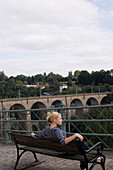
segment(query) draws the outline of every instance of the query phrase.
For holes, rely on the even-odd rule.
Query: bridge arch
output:
[[[19,120],[26,120],[27,118],[27,111],[24,111],[25,109],[26,108],[22,105],[17,103],[13,105],[12,105],[9,110],[20,110],[16,112],[9,112],[9,116],[8,114],[9,119],[11,119],[16,120],[14,119]],[[14,130],[27,130],[27,124],[25,122],[21,122],[17,123],[11,122],[11,124],[9,124],[10,128]],[[19,111],[22,110],[23,110],[23,111]]]
[[[59,100],[56,100],[52,102],[50,107],[53,108],[61,107],[61,102],[63,101]],[[56,110],[54,110],[60,113],[60,110],[58,109]]]
[[[42,102],[38,101],[34,103],[33,104],[31,107],[31,109],[35,109],[46,108],[46,105]]]
[[[106,97],[103,97],[101,101],[101,105],[107,104],[111,104],[111,100],[108,96],[104,96]]]
[[[95,98],[91,97],[86,101],[86,105],[90,105],[88,106],[94,105],[98,105],[98,102]]]
[[[12,105],[9,109],[10,110],[15,110],[26,109],[23,105],[19,103],[16,103]]]
[[[61,107],[61,102],[63,101],[59,100],[55,100],[53,103],[52,101],[51,108],[60,107]]]
[[[35,111],[36,110],[30,112],[31,118],[31,120],[46,120],[47,115],[47,111],[45,110],[37,110]],[[40,130],[41,128],[41,130],[45,127],[42,123],[38,122],[33,122],[31,126],[33,126],[30,128],[34,131]],[[46,108],[46,105],[44,103],[40,102],[36,102],[32,105],[31,109],[35,109]]]
[[[81,100],[76,98],[77,99],[73,99],[70,104],[70,108],[72,106],[83,106],[83,104]]]
[[[82,108],[77,108],[79,109],[73,109],[69,110],[71,111],[71,113],[70,117],[76,117],[83,118],[84,116],[84,112]],[[70,107],[81,106],[83,106],[83,104],[80,99],[76,99],[78,98],[74,99],[73,99],[70,104]]]

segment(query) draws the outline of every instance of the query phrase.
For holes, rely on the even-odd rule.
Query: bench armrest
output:
[[[97,143],[87,150],[84,151],[87,153],[88,153],[97,148],[97,153],[101,153],[100,154],[103,152],[103,144],[100,142]]]

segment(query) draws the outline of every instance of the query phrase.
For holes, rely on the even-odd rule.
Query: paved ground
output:
[[[54,170],[80,170],[79,166],[79,162],[77,161],[68,160],[64,159],[57,158],[43,155],[37,154],[38,159],[41,160],[45,160],[45,162],[41,164],[37,165],[34,167],[27,168],[27,170]],[[15,164],[16,158],[16,150],[15,145],[10,143],[8,144],[2,143],[1,141],[0,146],[0,170],[12,170]],[[28,152],[23,155],[23,159],[21,159],[19,163],[18,167],[20,170],[22,166],[34,161],[32,153],[31,153]],[[113,152],[105,151],[106,159],[106,170],[113,170]],[[95,166],[94,170],[101,170],[100,166],[98,165],[96,166]]]

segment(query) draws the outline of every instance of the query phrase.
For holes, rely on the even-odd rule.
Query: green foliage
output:
[[[8,78],[4,73],[3,71],[0,71],[0,81],[3,81],[7,79]]]
[[[67,83],[68,86],[72,86],[72,80],[70,78]]]
[[[83,85],[90,85],[91,83],[91,75],[86,71],[81,71],[81,72],[78,77],[78,84]]]
[[[113,132],[113,123],[111,122],[103,121],[99,121],[101,122],[87,122],[86,125],[87,125],[85,131],[85,133],[90,133],[94,132],[92,133],[105,134],[112,134]],[[99,108],[98,110],[92,109],[89,110],[88,113],[90,116],[90,118],[89,117],[88,115],[86,118],[86,119],[90,119],[91,118],[96,119],[112,119],[113,117],[113,108],[109,108],[111,107],[107,108]],[[89,141],[94,144],[97,142],[99,141],[97,140],[102,140],[105,145],[105,148],[107,144],[110,147],[108,148],[113,148],[112,143],[113,145],[113,137],[109,136],[105,135],[107,136],[100,136],[96,138],[95,136],[89,136]]]
[[[28,76],[28,77],[22,74],[15,77],[12,76],[8,78],[4,73],[2,70],[0,73],[0,98],[11,98],[32,96],[32,97],[41,95],[40,94],[40,89],[36,88],[26,88],[26,85],[36,85],[40,84],[41,85],[45,85],[45,89],[41,89],[41,94],[43,94],[45,92],[49,93],[53,95],[59,94],[70,94],[83,93],[100,92],[104,92],[109,91],[110,93],[113,88],[113,87],[110,86],[113,85],[113,69],[109,70],[111,71],[106,71],[102,70],[93,72],[90,74],[89,72],[85,70],[82,71],[76,70],[73,75],[72,71],[68,72],[68,76],[66,77],[62,77],[64,76],[57,74],[53,74],[55,73],[51,72],[47,75],[44,71],[44,74],[37,74],[34,76]],[[68,85],[68,89],[63,90],[61,93],[59,91],[59,86],[61,83],[65,83]]]
[[[68,74],[69,81],[71,78],[71,81],[73,77],[72,72],[71,70]]]
[[[11,125],[11,130],[19,130],[19,126],[17,122],[13,122]]]
[[[106,121],[102,121],[88,122],[76,122],[76,121],[71,123],[70,126],[70,131],[74,133],[86,133],[91,134],[89,133],[100,134],[105,134],[104,136],[96,136],[90,135],[92,136],[86,135],[87,139],[87,145],[90,146],[91,146],[100,141],[103,141],[104,147],[108,147],[113,149],[113,137],[109,136],[106,135],[106,134],[110,134],[113,134],[113,122],[111,121],[107,122],[107,121],[107,119],[113,119],[113,108],[111,107],[107,107],[109,108],[91,108],[86,111],[84,115],[85,116],[84,119],[88,120],[95,119],[93,120],[105,119]],[[76,114],[72,117],[71,116],[71,120],[77,120],[78,118]],[[67,132],[68,130],[68,124],[67,126]]]
[[[106,95],[111,99],[112,102],[113,100],[113,93],[111,94]]]

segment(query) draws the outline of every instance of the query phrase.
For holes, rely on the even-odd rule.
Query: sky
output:
[[[60,74],[67,77],[69,71],[82,70],[92,71],[109,70],[113,69],[113,0],[31,0],[0,0],[0,71],[4,71],[7,76],[14,76],[22,74],[28,76],[39,74],[48,73],[52,72],[56,74]]]

